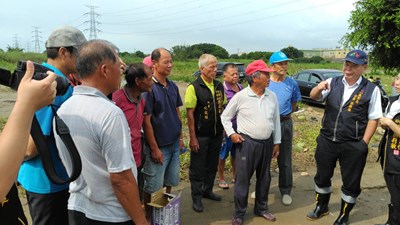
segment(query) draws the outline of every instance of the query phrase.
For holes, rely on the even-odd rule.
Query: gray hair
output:
[[[92,40],[82,45],[77,58],[77,70],[80,78],[82,79],[93,75],[100,65],[106,60],[110,60],[114,63],[119,60],[114,46],[110,42],[103,40]]]
[[[246,78],[249,85],[250,86],[252,86],[253,82],[253,78],[259,78],[261,73],[260,71],[257,71],[252,74],[247,76]]]
[[[213,62],[217,62],[217,58],[213,55],[209,54],[202,54],[199,59],[198,64],[199,68],[207,66],[209,63]]]

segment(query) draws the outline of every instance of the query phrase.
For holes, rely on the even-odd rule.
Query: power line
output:
[[[89,9],[90,7],[90,12],[88,13],[83,14],[86,15],[90,15],[90,20],[88,21],[83,22],[85,23],[89,23],[91,28],[83,30],[85,31],[89,30],[89,40],[97,39],[97,33],[98,33],[102,31],[98,29],[95,27],[101,23],[95,19],[101,15],[95,12],[95,8],[99,8],[96,6],[90,5],[86,5]]]
[[[34,35],[33,34],[34,42],[34,52],[39,53],[40,53],[40,40],[42,37],[40,35],[41,32],[39,31],[38,27],[33,27],[34,29],[33,33]]]
[[[19,39],[20,39],[17,34],[14,34],[13,38],[13,42],[14,44],[13,45],[15,49],[19,49]]]
[[[310,9],[317,8],[333,4],[342,1],[346,1],[344,0],[337,0],[339,1],[334,1],[323,4],[321,4],[294,10],[279,14],[274,14],[263,17],[259,17],[254,19],[244,20],[238,22],[219,25],[211,26],[212,27],[200,28],[199,28],[194,31],[202,31],[215,29],[219,29],[232,26],[236,26],[242,24],[250,23],[251,22],[263,20],[271,18],[276,18],[285,16],[291,14],[297,13],[303,11],[309,10]],[[186,27],[191,27],[206,24],[210,24],[209,20],[201,23],[181,26],[168,28],[168,29],[157,30],[146,32],[123,33],[107,33],[109,34],[132,35],[132,34],[151,35],[161,35],[176,34],[193,32],[194,30],[193,29],[189,29],[177,31],[177,29],[185,28]],[[284,4],[291,3],[297,1],[289,1],[291,2],[282,3]],[[250,13],[255,14],[255,11]],[[249,13],[244,13],[247,14]],[[223,19],[218,19],[221,20]]]

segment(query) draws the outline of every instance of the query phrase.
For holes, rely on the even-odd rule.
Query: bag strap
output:
[[[65,184],[73,181],[77,179],[80,175],[82,169],[82,165],[80,156],[74,143],[70,135],[69,128],[64,122],[57,114],[55,109],[51,105],[54,115],[55,119],[56,131],[62,140],[66,147],[69,153],[71,159],[72,165],[72,171],[70,176],[66,179],[60,178],[55,170],[53,161],[45,139],[36,116],[34,116],[32,123],[31,131],[31,135],[36,145],[46,174],[50,181],[56,184]]]

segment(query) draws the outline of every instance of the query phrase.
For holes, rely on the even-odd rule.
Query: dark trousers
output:
[[[287,120],[281,121],[281,143],[279,149],[280,149],[279,154],[277,159],[279,170],[279,187],[281,195],[288,194],[290,196],[293,184],[292,165],[292,151],[293,129],[293,124],[291,119]]]
[[[343,184],[341,190],[345,201],[351,203],[355,203],[356,199],[361,192],[360,183],[362,174],[366,163],[366,159],[368,151],[368,145],[362,140],[358,141],[336,142],[331,141],[320,135],[317,138],[317,146],[315,154],[315,158],[317,167],[317,172],[314,180],[318,188],[322,189],[331,189],[331,181],[337,161],[339,160]],[[316,191],[320,193],[324,193],[324,191]]]
[[[237,144],[235,161],[236,163],[236,170],[234,190],[235,211],[233,216],[237,218],[243,218],[247,209],[250,180],[255,170],[256,172],[256,196],[254,210],[255,215],[262,215],[268,211],[268,197],[271,179],[270,170],[270,164],[272,156],[272,151],[273,145],[272,138],[262,141],[252,139],[249,137],[242,134],[245,140],[242,144]]]
[[[68,225],[68,213],[67,206],[68,202],[69,194],[68,190],[64,190],[62,191],[49,194],[39,194],[27,191],[26,192],[28,204],[29,206],[30,214],[32,218],[32,224],[37,225]]]
[[[137,181],[138,189],[139,193],[140,201],[143,201],[143,192],[144,180],[142,171],[143,167],[143,163],[141,166],[137,167]],[[142,158],[143,160],[143,157]]]
[[[99,221],[93,220],[86,217],[84,213],[78,211],[70,210],[68,212],[70,222],[69,225],[133,225],[135,224],[131,221],[116,223]]]
[[[189,177],[191,185],[191,192],[192,198],[201,198],[203,193],[208,193],[212,192],[212,188],[214,184],[214,180],[216,175],[219,155],[222,143],[222,134],[214,137],[197,137],[199,144],[200,148],[197,153],[190,151],[190,158]]]
[[[397,221],[400,221],[400,175],[397,175],[384,173],[384,177],[389,191],[391,200],[391,204],[392,204],[394,209],[393,214]]]
[[[17,186],[14,184],[11,188],[7,195],[0,203],[0,224],[15,225],[27,225],[28,223],[22,207],[18,192]]]

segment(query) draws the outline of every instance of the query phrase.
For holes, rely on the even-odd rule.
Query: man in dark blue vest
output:
[[[335,77],[321,82],[311,90],[310,97],[315,100],[320,99],[325,99],[326,103],[324,117],[319,135],[316,140],[317,146],[315,154],[315,158],[317,167],[317,172],[315,176],[316,206],[314,210],[307,214],[307,219],[311,220],[315,220],[329,213],[328,205],[332,188],[331,181],[337,161],[339,160],[343,184],[341,188],[342,196],[340,213],[333,225],[348,225],[349,213],[356,203],[356,199],[361,192],[360,183],[368,152],[368,144],[378,125],[378,120],[382,115],[380,92],[377,86],[361,76],[367,68],[367,55],[364,51],[358,50],[354,50],[349,52],[343,60],[343,70],[344,76]]]

